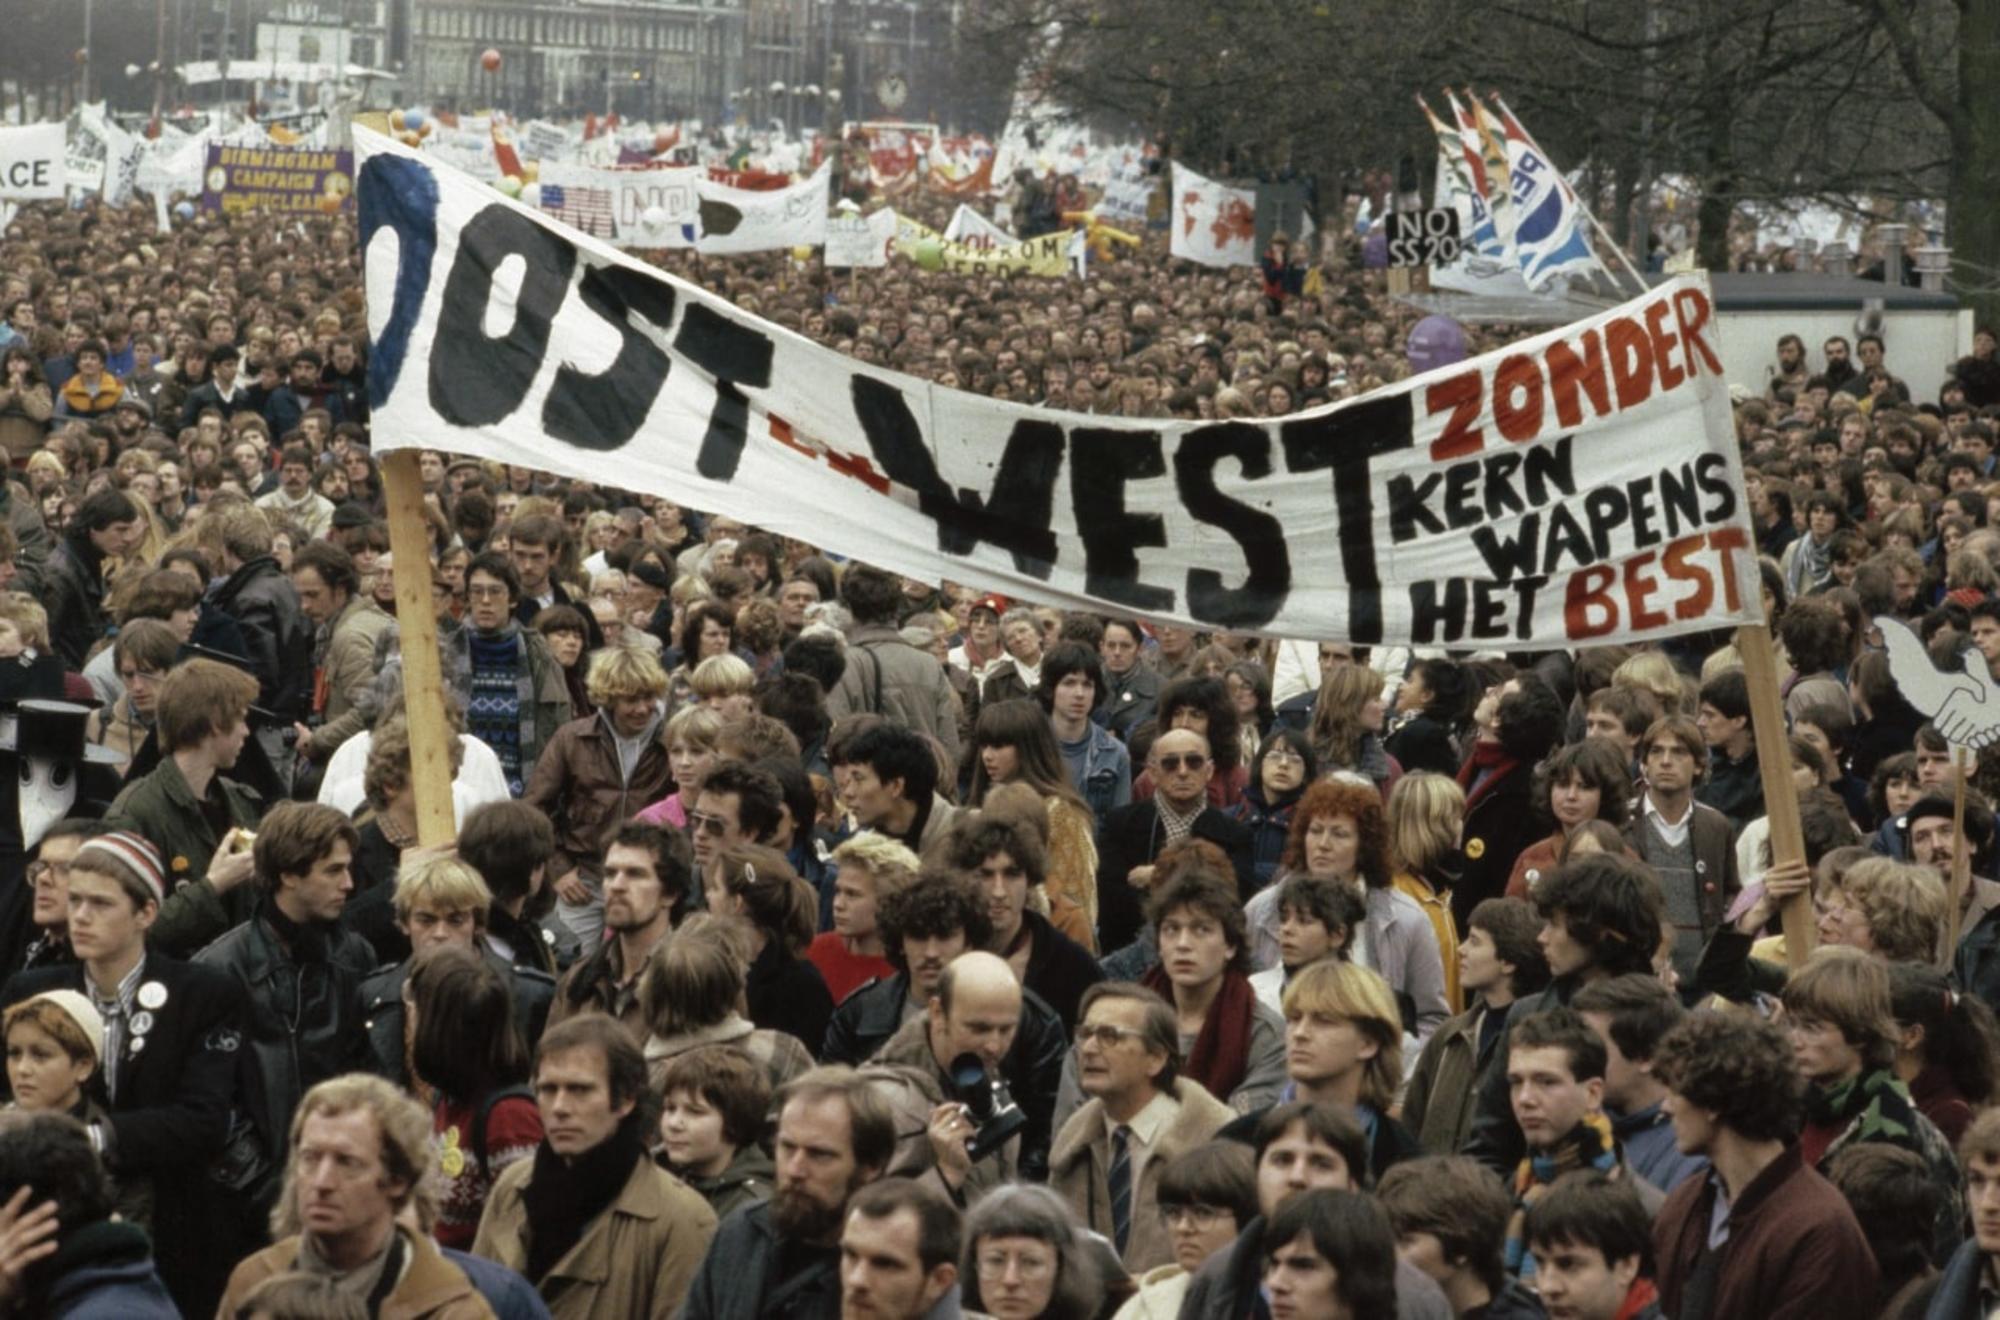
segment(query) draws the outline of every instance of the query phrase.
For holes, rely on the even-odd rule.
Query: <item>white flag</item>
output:
[[[1255,195],[1252,191],[1232,188],[1206,178],[1175,162],[1172,175],[1173,208],[1170,248],[1171,255],[1214,267],[1255,264]]]

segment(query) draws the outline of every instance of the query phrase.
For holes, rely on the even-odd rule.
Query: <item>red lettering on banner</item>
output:
[[[888,494],[891,483],[887,477],[875,471],[866,455],[848,455],[829,449],[826,454],[827,463],[835,472],[854,478],[880,494]]]
[[[1675,618],[1682,620],[1696,618],[1706,613],[1714,600],[1715,592],[1710,574],[1700,566],[1689,563],[1689,557],[1708,544],[1705,536],[1698,534],[1679,539],[1669,544],[1662,553],[1662,569],[1669,581],[1691,583],[1695,588],[1694,593],[1675,603]]]
[[[1493,390],[1493,409],[1497,427],[1506,439],[1517,443],[1532,440],[1541,429],[1543,410],[1543,382],[1540,368],[1530,357],[1516,354],[1503,359],[1496,373]]]
[[[1671,309],[1666,299],[1648,306],[1644,313],[1644,319],[1657,365],[1661,390],[1670,390],[1682,383],[1686,376],[1672,358],[1677,342],[1675,335],[1663,324]]]
[[[1634,629],[1651,629],[1665,626],[1670,620],[1665,612],[1648,608],[1648,601],[1660,587],[1658,579],[1650,575],[1649,570],[1655,557],[1654,551],[1646,551],[1626,561],[1623,567],[1623,583],[1631,614],[1631,624]]]
[[[1612,377],[1620,411],[1630,409],[1645,401],[1653,390],[1653,360],[1651,342],[1640,325],[1629,318],[1621,317],[1611,320],[1606,327],[1606,339]]]
[[[1594,328],[1580,335],[1581,356],[1562,341],[1552,342],[1547,353],[1551,392],[1559,424],[1567,430],[1582,426],[1584,420],[1578,398],[1579,389],[1588,398],[1597,418],[1613,413],[1600,334]]]
[[[818,452],[797,440],[790,424],[777,416],[771,414],[768,418],[770,432],[773,438],[783,445],[810,458],[816,459],[820,456]]]
[[[1483,396],[1481,375],[1476,369],[1429,386],[1426,393],[1426,409],[1432,417],[1448,408],[1453,410],[1442,435],[1431,444],[1430,455],[1433,461],[1444,461],[1476,453],[1484,446],[1481,430],[1476,423]]]
[[[1566,588],[1564,610],[1566,635],[1572,640],[1584,640],[1609,634],[1617,628],[1620,615],[1616,602],[1608,592],[1617,579],[1616,571],[1604,565],[1593,565],[1571,574]],[[1601,620],[1592,622],[1592,610],[1603,612]]]
[[[1688,289],[1677,292],[1674,297],[1674,306],[1688,372],[1690,376],[1698,374],[1697,355],[1711,375],[1721,376],[1723,370],[1717,354],[1700,332],[1710,319],[1713,309],[1707,296],[1697,289]]]
[[[1734,563],[1734,554],[1749,549],[1748,534],[1741,528],[1725,527],[1711,531],[1708,538],[1710,547],[1718,551],[1722,561],[1722,578],[1725,608],[1732,613],[1738,611],[1742,604]]]

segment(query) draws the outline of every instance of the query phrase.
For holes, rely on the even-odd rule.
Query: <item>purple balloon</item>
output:
[[[1461,362],[1468,356],[1468,346],[1464,330],[1454,319],[1440,315],[1431,315],[1418,322],[1409,333],[1406,346],[1407,357],[1413,371],[1419,373]]]
[[[1388,265],[1388,240],[1386,227],[1377,226],[1365,238],[1362,245],[1363,268],[1374,270],[1386,269]]]

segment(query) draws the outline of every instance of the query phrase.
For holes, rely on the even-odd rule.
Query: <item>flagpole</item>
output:
[[[416,448],[400,448],[383,456],[381,471],[394,571],[395,601],[411,758],[411,785],[415,798],[418,843],[425,848],[451,844],[456,830],[449,751],[451,734],[446,717],[427,530],[423,510],[423,492]]]
[[[1559,184],[1575,198],[1578,209],[1592,228],[1614,253],[1618,261],[1636,282],[1638,293],[1643,296],[1651,287],[1649,283],[1633,264],[1624,250],[1603,227],[1592,211],[1568,186],[1557,171]],[[1553,160],[1534,138],[1523,122],[1511,110],[1500,93],[1496,90],[1489,94],[1511,124],[1519,131],[1526,142],[1547,162],[1552,170],[1557,170]]]
[[[1743,660],[1751,720],[1768,822],[1772,865],[1805,860],[1806,856],[1782,701],[1779,691],[1776,658],[1768,625],[1760,623],[1741,626],[1737,632],[1737,646]],[[1804,964],[1813,951],[1816,935],[1809,887],[1786,899],[1780,909],[1788,965],[1795,970]]]

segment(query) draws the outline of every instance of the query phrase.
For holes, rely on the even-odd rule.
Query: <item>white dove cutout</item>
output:
[[[1881,633],[1898,690],[1913,707],[1928,718],[1949,745],[1974,755],[2000,739],[2000,684],[1991,676],[1986,660],[1976,648],[1964,654],[1962,674],[1938,669],[1933,663],[1919,635],[1905,623],[1887,616],[1877,616],[1874,621]]]

